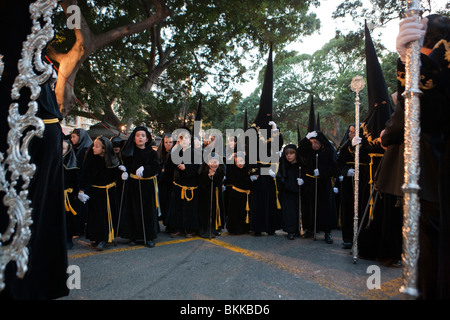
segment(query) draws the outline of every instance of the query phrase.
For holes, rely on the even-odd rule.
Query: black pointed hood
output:
[[[269,55],[265,72],[264,81],[260,100],[259,109],[258,113],[253,124],[261,129],[266,129],[270,131],[271,127],[268,123],[272,121],[273,103],[273,73],[272,50],[272,44],[270,47]]]
[[[247,107],[244,112],[243,128],[243,130],[245,133],[248,129],[248,120]]]
[[[311,100],[309,116],[308,127],[307,131],[310,132],[315,131],[316,129],[315,113],[314,108],[313,97],[311,94]]]
[[[316,129],[316,130],[320,131],[321,130],[320,127],[320,115],[321,114],[317,113]]]
[[[201,95],[199,102],[197,110],[195,117],[195,121],[202,121],[202,97]]]
[[[377,144],[378,139],[382,130],[385,128],[385,124],[390,118],[394,110],[393,109],[385,80],[370,34],[367,24],[365,24],[365,42],[366,64],[366,71],[368,95],[368,112],[366,117],[362,124],[364,135],[371,146]]]
[[[301,136],[300,130],[298,124],[297,126],[297,146],[300,146],[300,143],[302,139]]]

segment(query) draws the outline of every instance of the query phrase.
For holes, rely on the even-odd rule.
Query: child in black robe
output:
[[[140,126],[134,129],[130,137],[122,150],[122,155],[125,167],[127,171],[121,176],[126,180],[125,195],[126,193],[124,224],[124,237],[129,239],[129,245],[135,245],[137,240],[144,240],[146,246],[151,248],[155,246],[158,230],[158,215],[159,201],[157,191],[157,175],[161,172],[160,163],[156,152],[151,146],[151,135],[146,127]]]
[[[199,173],[199,236],[206,238],[213,238],[217,235],[219,235],[224,225],[224,217],[225,215],[223,201],[223,181],[225,173],[225,166],[221,164],[218,156],[211,154],[207,160],[207,163],[205,162],[201,165]]]
[[[172,135],[166,133],[163,137],[159,146],[157,152],[161,167],[161,172],[158,178],[159,197],[161,209],[161,217],[159,217],[159,220],[164,221],[167,214],[167,212],[171,198],[171,194],[173,186],[173,182],[174,166],[170,158],[170,153],[173,146],[173,142]]]
[[[303,179],[301,179],[299,170],[300,164],[297,160],[297,146],[290,144],[284,147],[282,156],[280,160],[280,165],[277,176],[279,184],[281,202],[282,222],[282,228],[288,235],[288,240],[293,240],[295,235],[300,235],[300,215],[299,208],[300,210],[299,197],[300,197],[299,188],[303,183]]]
[[[98,136],[94,141],[93,147],[87,151],[84,166],[82,167],[78,197],[82,202],[89,201],[88,212],[87,232],[86,238],[91,240],[93,245],[100,251],[104,249],[106,243],[111,243],[114,239],[113,217],[116,216],[116,212],[117,205],[115,188],[117,179],[120,175],[120,169],[118,169],[118,160],[113,151],[110,140],[102,136]]]
[[[64,193],[66,217],[67,247],[70,250],[73,246],[72,238],[77,235],[76,230],[78,224],[77,216],[78,214],[73,206],[73,204],[77,198],[78,190],[78,174],[79,170],[75,154],[73,150],[72,145],[69,141],[64,139],[62,143],[63,145],[63,156],[64,178]]]
[[[250,231],[250,222],[251,182],[249,173],[249,169],[245,162],[245,154],[242,152],[237,152],[234,157],[235,163],[227,166],[226,178],[227,190],[228,194],[227,195],[226,213],[227,218],[226,225],[227,231],[231,234],[244,234]]]
[[[191,136],[186,128],[184,131],[178,135],[177,142],[171,152],[171,161],[174,168],[174,174],[172,194],[171,199],[166,218],[164,223],[171,232],[171,237],[176,237],[184,234],[188,238],[193,237],[194,233],[197,233],[199,229],[198,212],[198,171],[201,164],[196,164],[194,160],[198,158],[197,151],[191,148]],[[199,155],[201,160],[201,153]]]

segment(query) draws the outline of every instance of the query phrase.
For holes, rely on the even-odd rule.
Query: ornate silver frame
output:
[[[38,0],[30,4],[29,10],[32,21],[32,29],[22,47],[22,56],[18,63],[18,74],[11,89],[11,97],[13,101],[9,107],[8,123],[10,128],[7,137],[8,149],[5,155],[0,152],[0,190],[4,192],[3,203],[7,208],[9,223],[4,233],[0,235],[0,292],[5,288],[4,274],[6,266],[11,260],[17,264],[17,277],[23,278],[28,270],[29,251],[27,246],[31,237],[32,213],[31,202],[28,198],[28,188],[31,179],[34,175],[36,167],[30,160],[28,150],[29,144],[34,137],[42,137],[44,130],[44,122],[36,116],[38,109],[37,100],[40,94],[40,86],[48,80],[52,73],[52,67],[42,62],[42,52],[54,35],[52,17],[58,0]],[[25,87],[30,88],[31,94],[28,109],[23,115],[19,113],[19,106],[20,90]],[[3,64],[0,62],[0,82]]]

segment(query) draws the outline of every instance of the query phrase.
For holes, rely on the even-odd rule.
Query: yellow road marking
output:
[[[345,288],[342,285],[330,280],[322,274],[318,275],[310,272],[311,268],[300,269],[282,262],[276,256],[272,258],[266,254],[262,254],[252,251],[221,241],[214,239],[209,240],[205,239],[203,240],[253,259],[259,261],[297,276],[300,276],[304,279],[314,282],[322,287],[333,291],[353,299],[359,299],[364,298],[374,300],[382,300],[391,298],[399,294],[398,288],[401,286],[401,278],[397,278],[389,281],[381,285],[381,289],[377,289],[367,290],[363,292],[357,291],[351,288]]]
[[[107,254],[126,251],[136,250],[146,248],[144,245],[137,245],[135,246],[131,246],[127,247],[110,249],[106,249],[102,251],[94,251],[85,253],[69,255],[68,258],[71,259],[76,259],[91,256],[98,255]],[[202,239],[198,237],[195,237],[191,238],[185,238],[181,239],[173,240],[157,243],[155,243],[155,246],[161,246],[165,245],[181,243],[200,239]]]
[[[273,267],[284,271],[296,276],[299,276],[320,286],[345,296],[351,299],[355,299],[384,300],[395,297],[399,295],[399,289],[402,283],[402,277],[389,280],[381,285],[381,289],[366,290],[361,292],[350,287],[345,287],[340,284],[328,279],[325,273],[316,274],[313,264],[305,264],[302,269],[282,262],[280,257],[266,252],[263,254],[236,246],[226,242],[215,239],[206,239],[197,237],[185,238],[156,243],[155,246],[161,246],[182,243],[197,240],[202,240],[226,249],[240,254],[252,259],[266,264]],[[79,254],[69,255],[69,259],[76,259],[90,256],[114,253],[126,251],[143,249],[147,247],[141,245],[136,246],[110,249],[102,251],[95,251]],[[329,269],[333,272],[338,271]]]

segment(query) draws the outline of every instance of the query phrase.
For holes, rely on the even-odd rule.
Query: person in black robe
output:
[[[199,199],[198,190],[198,172],[200,165],[195,159],[202,159],[200,154],[191,147],[192,143],[190,132],[186,129],[181,129],[184,131],[177,135],[177,142],[171,152],[171,160],[174,166],[174,171],[173,186],[170,204],[167,213],[165,224],[171,232],[171,237],[177,237],[183,234],[190,239],[193,235],[199,231],[198,210],[198,203]]]
[[[167,211],[169,206],[173,186],[173,182],[174,166],[170,158],[170,154],[173,147],[173,139],[171,134],[165,133],[163,137],[159,146],[157,152],[161,167],[161,172],[158,177],[159,199],[160,200],[161,216],[158,220],[164,221],[167,215]]]
[[[123,180],[119,177],[116,182],[116,196],[118,209],[114,212],[117,212],[117,216],[113,216],[113,226],[117,236],[120,229],[118,225],[122,216],[123,218],[124,206],[123,207],[124,200],[124,192],[125,184]],[[123,164],[122,153],[122,149],[126,141],[118,136],[114,136],[110,138],[114,153],[118,160],[119,164],[118,168],[123,171],[127,171]]]
[[[225,207],[226,213],[226,229],[231,234],[244,234],[250,232],[250,213],[251,191],[251,183],[248,166],[245,162],[245,154],[242,152],[237,152],[234,157],[236,163],[227,165],[226,178],[225,182],[228,193],[226,199],[227,203]]]
[[[83,167],[87,151],[92,148],[93,142],[86,130],[79,128],[75,128],[70,133],[70,138],[77,160],[77,165],[80,169]],[[84,235],[86,231],[86,226],[88,218],[88,204],[82,202],[77,198],[73,204],[73,206],[77,212],[77,218],[78,222],[77,231],[76,231],[78,235]],[[80,177],[77,178],[80,179]]]
[[[17,269],[15,261],[11,261],[5,266],[4,275],[4,282],[5,286],[0,292],[0,299],[32,300],[55,299],[69,295],[69,290],[66,285],[68,261],[67,257],[65,221],[62,145],[63,133],[59,122],[62,118],[57,104],[55,95],[51,87],[51,79],[41,85],[41,91],[37,101],[37,116],[45,122],[45,128],[42,137],[34,137],[29,146],[29,163],[36,164],[36,170],[30,181],[27,198],[30,202],[32,224],[29,227],[31,234],[27,245],[28,253],[28,268],[23,278],[19,278],[16,273]],[[3,70],[0,74],[0,102],[1,106],[0,123],[0,151],[6,159],[8,152],[7,134],[11,130],[8,121],[9,109],[12,102],[11,92],[12,86],[18,74],[18,62],[22,55],[22,47],[31,31],[32,24],[29,8],[32,1],[3,2],[0,5],[0,27],[1,33],[0,52],[2,56]],[[20,90],[19,107],[19,111],[21,115],[25,114],[30,100],[30,92],[26,85]],[[0,232],[3,236],[9,222],[6,204],[2,202],[0,206]],[[5,241],[1,244],[6,248],[9,242]],[[20,182],[17,186],[19,192]],[[28,77],[29,73],[22,76]]]
[[[199,171],[199,236],[205,238],[213,238],[217,235],[220,235],[225,223],[225,215],[223,193],[223,181],[225,174],[225,167],[217,155],[213,153],[201,164]]]
[[[158,219],[158,215],[159,201],[157,191],[157,176],[161,171],[160,163],[156,152],[151,146],[151,135],[147,128],[142,126],[139,126],[134,129],[122,151],[124,165],[127,171],[123,176],[127,178],[125,190],[126,198],[126,207],[124,219],[124,231],[123,236],[129,239],[129,245],[135,245],[137,240],[144,240],[146,246],[151,248],[155,246],[154,242],[157,237],[159,228]]]
[[[103,136],[99,136],[94,141],[93,147],[86,152],[86,157],[80,176],[78,198],[83,202],[89,201],[86,238],[91,240],[93,246],[99,251],[103,250],[107,243],[111,243],[114,239],[115,235],[113,220],[117,215],[116,181],[120,175],[121,170],[118,168],[119,162],[112,149],[112,145],[109,139]]]
[[[253,123],[246,132],[256,137],[256,143],[248,142],[248,153],[252,184],[251,211],[251,228],[255,236],[261,236],[263,231],[269,235],[274,235],[276,230],[281,229],[281,209],[276,178],[276,173],[279,163],[279,153],[283,144],[283,138],[273,119],[273,75],[272,46],[271,44],[264,76],[264,81],[261,94],[258,113]]]
[[[302,169],[302,174],[305,184],[305,199],[308,199],[309,204],[303,214],[303,226],[306,230],[307,237],[314,233],[314,227],[316,227],[316,232],[321,231],[325,231],[325,241],[329,244],[333,243],[331,230],[337,228],[337,213],[331,178],[336,176],[337,166],[336,151],[329,141],[322,132],[318,131],[308,132],[307,136],[300,141],[299,152],[303,164]],[[317,204],[315,201],[317,195]],[[316,183],[317,185],[317,194],[316,191]]]
[[[353,242],[354,202],[354,184],[355,162],[355,151],[351,144],[351,141],[355,135],[355,128],[354,124],[349,126],[339,147],[337,153],[338,179],[340,182],[340,217],[343,245],[342,243],[344,249],[351,249]]]
[[[277,180],[279,184],[282,218],[282,225],[283,231],[285,231],[289,240],[293,240],[295,235],[300,235],[300,187],[304,182],[302,178],[301,180],[300,163],[297,156],[297,146],[293,144],[289,144],[284,147],[282,156],[281,156],[279,169],[277,175]]]
[[[77,164],[76,156],[73,150],[71,142],[68,140],[64,139],[62,143],[63,143],[63,155],[64,177],[64,197],[65,201],[66,221],[67,243],[67,248],[70,249],[73,247],[73,237],[77,235],[77,228],[78,222],[76,218],[78,214],[72,205],[77,198],[78,190],[78,173],[80,169]]]
[[[386,149],[385,157],[377,173],[376,184],[378,189],[397,195],[402,195],[401,187],[403,183],[404,161],[404,108],[405,100],[403,96],[405,89],[405,59],[406,43],[421,38],[425,34],[421,52],[420,87],[422,91],[420,98],[420,143],[419,162],[420,166],[419,187],[420,208],[419,231],[419,257],[417,266],[419,298],[427,300],[448,300],[450,296],[450,208],[450,128],[450,65],[449,59],[450,21],[447,17],[438,15],[431,15],[422,21],[426,26],[426,34],[422,23],[418,23],[411,17],[400,22],[401,26],[397,41],[397,50],[400,55],[397,65],[398,88],[396,109],[381,136],[381,143]]]

